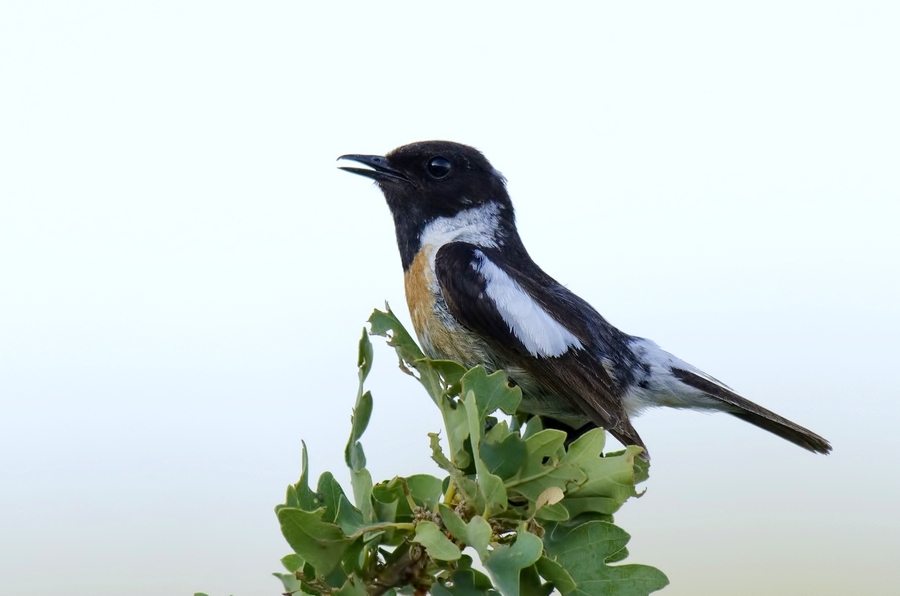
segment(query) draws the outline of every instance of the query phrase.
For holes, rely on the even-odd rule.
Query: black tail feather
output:
[[[789,425],[783,423],[768,417],[749,411],[731,412],[734,416],[772,433],[812,452],[826,454],[830,453],[832,448],[829,442],[822,437],[806,429],[785,420]]]
[[[726,404],[731,407],[724,410],[739,418],[757,426],[812,452],[827,454],[833,449],[828,441],[815,433],[772,412],[738,395],[729,389],[718,384],[693,372],[677,368],[671,368],[672,373],[682,382]]]

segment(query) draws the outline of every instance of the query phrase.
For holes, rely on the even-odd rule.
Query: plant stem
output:
[[[394,529],[404,531],[415,531],[416,523],[408,523],[404,522],[400,523],[388,522],[383,523],[367,525],[350,535],[349,538],[354,539],[367,533],[382,530]]]
[[[405,551],[393,562],[380,571],[368,587],[367,591],[370,596],[381,596],[389,590],[396,587],[413,584],[415,579],[427,565],[427,558],[424,550],[418,546],[407,543]]]
[[[451,479],[449,483],[448,489],[443,502],[447,505],[451,505],[456,492],[456,487],[455,483]]]

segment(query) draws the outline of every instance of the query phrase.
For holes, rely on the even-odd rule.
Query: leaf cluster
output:
[[[666,586],[668,579],[657,569],[637,564],[613,565],[626,557],[629,535],[613,523],[612,515],[630,497],[639,496],[634,485],[647,478],[647,463],[637,457],[639,447],[603,454],[605,432],[596,428],[567,445],[565,432],[543,428],[539,417],[525,418],[516,414],[522,392],[500,371],[489,374],[482,366],[467,370],[456,362],[427,359],[388,307],[387,312],[376,310],[369,319],[371,334],[385,336],[398,353],[402,370],[417,378],[441,412],[446,430],[446,452],[435,432],[430,434],[431,457],[446,474],[445,479],[423,474],[374,483],[366,467],[366,457],[360,440],[370,419],[374,400],[363,385],[372,365],[373,350],[365,329],[359,343],[359,387],[345,459],[350,471],[353,503],[329,471],[321,475],[314,490],[310,485],[305,444],[300,480],[288,487],[285,503],[275,508],[283,534],[294,552],[281,560],[288,573],[277,573],[287,593],[352,596],[410,593],[446,596],[547,596],[554,588],[563,594],[642,596]],[[486,574],[475,567],[472,555],[477,556]]]

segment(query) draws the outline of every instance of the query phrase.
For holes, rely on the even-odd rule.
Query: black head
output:
[[[424,141],[401,146],[384,156],[349,154],[339,158],[364,164],[369,168],[341,167],[343,170],[373,179],[382,191],[393,215],[402,257],[406,267],[410,251],[414,253],[419,247],[419,235],[428,224],[438,218],[451,218],[463,211],[491,204],[495,206],[505,227],[514,231],[512,206],[505,187],[505,180],[478,150],[468,146],[447,141]]]
[[[505,189],[505,180],[478,150],[468,146],[446,141],[426,141],[405,145],[393,150],[385,156],[345,154],[339,158],[359,162],[372,168],[341,167],[343,170],[374,179],[382,190],[391,209],[414,209],[424,216],[451,216],[463,210],[491,201],[510,202]]]

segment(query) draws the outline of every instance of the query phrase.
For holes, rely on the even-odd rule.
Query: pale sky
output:
[[[628,333],[645,336],[756,401],[832,440],[832,456],[813,455],[732,417],[658,409],[634,421],[654,455],[647,495],[626,505],[616,520],[632,537],[629,561],[655,565],[671,578],[666,596],[900,594],[898,480],[900,289],[900,5],[894,2],[597,3],[554,6],[546,3],[54,2],[0,2],[0,595],[139,596],[207,592],[212,596],[277,595],[279,558],[289,552],[272,511],[300,470],[300,440],[307,441],[313,475],[329,470],[346,480],[342,459],[356,387],[355,345],[368,314],[386,300],[408,321],[392,222],[380,193],[370,182],[335,169],[341,153],[382,153],[413,140],[448,139],[476,146],[507,176],[524,242],[537,262]],[[375,480],[437,470],[429,458],[427,432],[440,429],[440,415],[422,391],[397,370],[394,355],[376,338],[373,421],[363,440]]]

